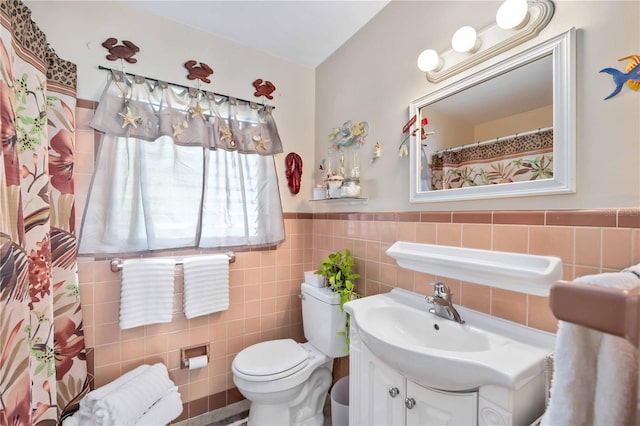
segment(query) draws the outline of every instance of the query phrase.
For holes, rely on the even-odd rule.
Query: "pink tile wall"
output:
[[[356,259],[357,272],[361,274],[356,286],[361,295],[372,295],[398,287],[424,294],[431,294],[433,290],[431,283],[437,279],[444,279],[454,290],[454,302],[464,306],[539,329],[555,332],[558,325],[549,308],[548,298],[532,296],[402,269],[385,252],[396,240],[561,257],[563,264],[563,279],[571,280],[582,275],[619,270],[640,262],[640,209],[611,209],[582,211],[478,212],[424,212],[416,220],[415,213],[327,214],[321,215],[312,223],[315,242],[313,249],[313,264],[317,264],[331,252],[348,248]]]
[[[111,272],[108,259],[79,258],[79,271],[86,340],[94,355],[95,385],[100,386],[141,363],[163,362],[169,367],[171,377],[179,386],[186,409],[179,421],[241,399],[232,382],[231,363],[235,354],[248,345],[269,339],[289,337],[302,341],[301,311],[298,296],[303,271],[314,269],[330,252],[350,248],[357,260],[357,270],[362,276],[357,283],[357,290],[365,296],[399,287],[429,295],[436,277],[399,268],[384,252],[396,240],[558,256],[563,259],[564,278],[570,280],[580,275],[616,270],[640,262],[640,209],[569,212],[411,212],[395,213],[285,214],[286,242],[274,250],[236,253],[237,261],[231,265],[230,310],[186,321],[181,308],[182,287],[181,274],[177,273],[173,322],[121,331],[118,326],[120,274]],[[556,322],[549,310],[547,298],[531,296],[454,280],[447,280],[455,292],[454,301],[464,306],[544,330],[555,331]],[[78,222],[79,226],[93,168],[95,136],[88,124],[91,118],[93,103],[84,102],[77,115],[79,124],[76,140],[76,181]],[[211,360],[208,367],[192,372],[179,368],[179,348],[202,343],[211,344]],[[347,374],[348,363],[343,359],[335,365],[338,377]],[[184,251],[162,254],[179,257],[195,251]]]

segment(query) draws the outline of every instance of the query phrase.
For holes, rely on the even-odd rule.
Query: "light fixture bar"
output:
[[[523,43],[539,34],[548,24],[554,14],[554,5],[551,0],[528,0],[529,11],[529,19],[522,28],[505,30],[493,24],[481,30],[478,34],[478,38],[482,40],[482,44],[475,53],[458,53],[451,48],[440,55],[445,67],[440,69],[426,72],[427,81],[434,83],[438,83],[514,47]]]

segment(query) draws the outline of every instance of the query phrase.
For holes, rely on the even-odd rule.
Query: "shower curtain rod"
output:
[[[132,77],[139,77],[156,82],[165,80],[160,80],[156,78],[141,75],[127,72],[111,68],[106,67],[99,65],[97,69],[114,72],[119,72]],[[208,92],[215,94],[213,95],[224,97],[228,99],[232,98],[244,102],[258,104],[273,109],[277,108],[275,106],[271,106],[267,104],[260,104],[259,102],[251,101],[245,99],[234,97],[227,95],[214,92]],[[176,83],[167,82],[167,84],[178,87],[190,90],[207,91],[205,90],[201,89]]]
[[[479,142],[472,143],[456,147],[454,147],[436,151],[435,155],[447,152],[453,152],[462,150],[462,149],[485,145],[496,142],[500,140],[505,140],[528,135],[538,133],[545,131],[552,130],[553,126],[541,128],[529,131],[516,133],[508,136],[499,137]]]

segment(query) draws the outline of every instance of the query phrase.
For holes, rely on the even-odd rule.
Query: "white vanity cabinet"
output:
[[[370,425],[386,425],[390,426],[413,425],[427,426],[432,425],[470,425],[486,426],[529,425],[543,414],[545,397],[545,378],[543,373],[532,373],[514,389],[488,384],[469,391],[448,391],[427,387],[408,378],[376,356],[362,340],[356,322],[352,320],[350,332],[350,391],[349,424],[353,426]],[[455,370],[450,374],[458,374]]]
[[[421,386],[407,379],[373,355],[364,344],[360,348],[351,352],[351,359],[358,358],[355,366],[351,360],[350,369],[350,386],[360,390],[350,395],[350,425],[391,425],[395,426],[406,425],[477,425],[477,409],[478,397],[477,392],[456,393],[439,391]]]

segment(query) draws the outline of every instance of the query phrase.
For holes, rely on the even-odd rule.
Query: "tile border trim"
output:
[[[610,208],[606,209],[556,210],[492,211],[488,210],[468,211],[388,212],[373,212],[303,213],[284,213],[285,219],[341,220],[356,221],[424,222],[439,223],[507,224],[518,225],[569,226],[619,228],[640,228],[640,208]]]

